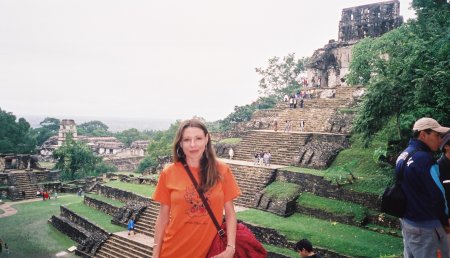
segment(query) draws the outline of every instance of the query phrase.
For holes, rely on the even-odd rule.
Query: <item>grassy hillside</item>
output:
[[[390,128],[386,128],[386,129],[375,135],[372,142],[366,147],[364,147],[363,141],[359,135],[353,135],[350,140],[351,147],[340,152],[330,167],[325,172],[325,177],[334,182],[339,177],[341,183],[345,183],[344,187],[359,192],[365,192],[379,194],[383,191],[386,186],[392,182],[394,170],[393,167],[378,161],[379,155],[385,154],[387,148],[387,144]],[[350,173],[357,179],[351,177]]]

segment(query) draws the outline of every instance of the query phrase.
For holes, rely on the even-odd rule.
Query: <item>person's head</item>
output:
[[[313,250],[313,249],[312,245],[310,241],[306,239],[302,239],[295,244],[295,251],[298,252],[301,257],[308,257],[309,255]]]
[[[446,155],[450,154],[450,133],[446,133],[442,138],[441,144],[440,146],[440,150]]]
[[[204,123],[197,119],[190,119],[181,122],[174,139],[173,146],[173,153],[174,161],[177,162],[185,160],[197,160],[200,162],[201,176],[201,180],[200,185],[202,189],[206,191],[217,183],[219,176],[216,167],[216,155],[211,143],[210,136]]]
[[[416,138],[426,144],[432,151],[436,151],[439,149],[441,142],[441,136],[449,131],[450,131],[450,128],[443,127],[435,120],[431,118],[424,117],[416,121],[413,127],[413,137]]]

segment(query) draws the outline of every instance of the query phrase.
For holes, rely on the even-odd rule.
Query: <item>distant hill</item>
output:
[[[74,116],[69,117],[49,116],[54,118],[63,119],[74,119],[77,125],[82,123],[94,120],[98,120],[104,123],[109,127],[109,131],[114,132],[122,131],[127,129],[134,128],[138,129],[139,131],[148,130],[164,130],[168,129],[171,124],[175,122],[175,120],[166,119],[144,118],[110,118]],[[46,116],[30,115],[16,115],[17,118],[23,117],[30,123],[31,127],[35,128],[40,127],[39,123],[44,120]]]

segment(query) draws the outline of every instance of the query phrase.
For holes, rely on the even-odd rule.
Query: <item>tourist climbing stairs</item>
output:
[[[139,217],[139,218],[136,223],[135,226],[136,233],[140,233],[152,237],[154,236],[154,227],[156,219],[158,215],[159,209],[159,205],[157,202],[151,201],[151,203]]]
[[[308,108],[310,107],[302,109],[301,108],[289,109],[289,108],[282,111],[278,114],[278,133],[285,131],[286,120],[290,121],[291,125],[289,132],[301,132],[300,121],[303,120],[304,124],[303,132],[327,132],[330,127],[329,122],[330,118],[336,113],[336,109],[332,108]]]
[[[129,237],[121,236],[118,234],[112,234],[107,240],[106,242],[101,245],[100,249],[96,253],[95,257],[102,258],[150,258],[152,255],[152,249],[149,243],[144,245],[141,241],[133,240],[133,235]]]
[[[39,189],[35,181],[37,180],[32,180],[32,173],[26,172],[10,172],[11,176],[15,178],[15,193],[13,197],[14,200],[16,200],[31,199],[36,198],[36,194]]]
[[[295,159],[295,157],[299,155],[299,148],[307,143],[310,134],[306,133],[300,133],[296,132],[290,133],[276,132],[265,130],[253,130],[247,132],[240,143],[235,147],[235,159],[237,160],[254,161],[254,156],[256,152],[265,152],[269,151],[271,154],[271,163],[281,165],[289,165],[293,163]]]

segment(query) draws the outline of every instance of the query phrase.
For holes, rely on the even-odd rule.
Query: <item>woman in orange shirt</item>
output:
[[[239,188],[229,167],[225,164],[217,160],[206,126],[200,120],[192,119],[181,122],[174,140],[173,149],[174,162],[162,171],[154,194],[153,199],[161,204],[160,210],[155,225],[155,231],[153,251],[153,258],[175,258],[184,257],[201,258],[206,257],[210,246],[217,233],[216,229],[201,200],[181,162],[185,161],[191,170],[218,221],[223,221],[223,211],[225,211],[227,234],[227,249],[216,257],[233,257],[235,250],[236,226],[237,222],[233,202],[240,194]]]

